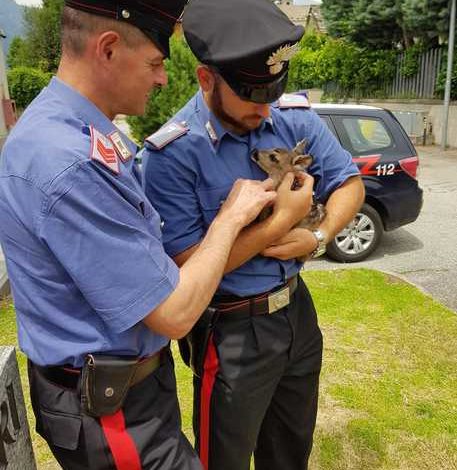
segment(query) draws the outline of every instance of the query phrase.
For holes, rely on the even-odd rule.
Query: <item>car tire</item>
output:
[[[365,203],[350,224],[338,234],[332,242],[327,245],[327,255],[334,260],[348,263],[361,261],[367,258],[378,246],[384,232],[382,221],[377,211],[371,206]]]

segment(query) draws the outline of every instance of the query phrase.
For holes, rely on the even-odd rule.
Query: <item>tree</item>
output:
[[[11,68],[23,66],[31,67],[33,64],[33,60],[30,56],[30,52],[26,41],[20,37],[16,35],[12,40],[8,51],[7,62],[8,67]]]
[[[25,39],[14,38],[8,55],[8,63],[10,67],[25,66],[34,67],[46,72],[56,72],[60,56],[60,17],[63,6],[63,0],[43,0],[43,7],[30,7],[25,9],[24,16],[26,27]]]
[[[422,44],[428,47],[436,46],[440,43],[447,41],[449,29],[449,17],[450,13],[448,0],[405,0],[401,2],[401,12],[405,29],[415,38],[419,39]]]
[[[35,58],[34,66],[46,72],[56,72],[60,57],[60,18],[63,5],[63,0],[43,0],[43,4],[41,8],[34,7],[26,9],[25,13],[26,31],[26,41],[29,48],[31,57]]]
[[[449,12],[448,0],[323,0],[322,11],[330,34],[335,37],[343,37],[360,45],[374,49],[385,48],[407,48],[418,42],[428,48],[434,46],[447,37]]]

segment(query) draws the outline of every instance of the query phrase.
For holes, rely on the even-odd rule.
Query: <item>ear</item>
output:
[[[118,32],[112,31],[105,31],[97,37],[96,42],[96,55],[100,62],[107,64],[113,61],[117,57],[122,41],[120,36]]]
[[[292,162],[293,166],[300,166],[304,169],[308,168],[312,163],[313,159],[314,158],[310,155],[298,155],[294,157],[293,156]]]
[[[210,92],[214,89],[215,79],[213,72],[209,68],[204,65],[199,65],[196,70],[197,78],[199,82],[200,86],[205,93]]]
[[[303,140],[298,142],[293,150],[293,152],[297,155],[304,155],[305,153],[305,149],[308,144],[308,140],[307,139],[303,139]]]

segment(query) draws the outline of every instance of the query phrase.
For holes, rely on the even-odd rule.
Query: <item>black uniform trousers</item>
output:
[[[181,433],[181,422],[177,399],[173,360],[168,349],[159,368],[144,379],[130,388],[121,409],[113,415],[96,418],[90,416],[81,411],[78,378],[76,387],[65,386],[48,380],[33,363],[29,362],[29,376],[32,405],[36,419],[36,431],[45,439],[61,467],[65,470],[201,470],[202,466],[186,437]]]
[[[316,313],[310,294],[300,278],[298,286],[288,306],[272,314],[260,315],[238,315],[232,312],[222,313],[218,316],[207,347],[203,372],[200,377],[194,377],[194,430],[196,437],[196,447],[205,470],[249,470],[252,452],[254,456],[256,470],[302,470],[307,469],[317,412],[319,376],[322,358],[322,336],[318,326]]]

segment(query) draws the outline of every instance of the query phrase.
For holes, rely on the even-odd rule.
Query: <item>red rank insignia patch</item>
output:
[[[91,140],[91,159],[95,160],[99,162],[103,165],[108,168],[115,173],[119,175],[119,164],[117,154],[112,141],[92,126],[90,126]]]

